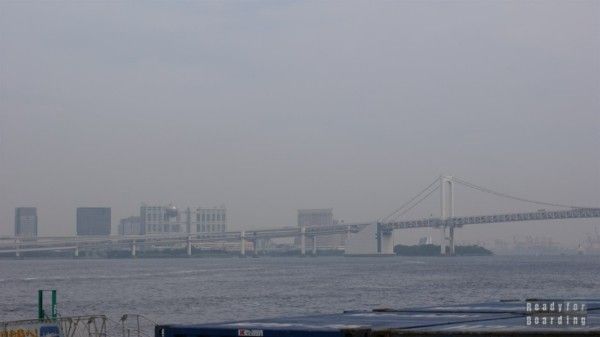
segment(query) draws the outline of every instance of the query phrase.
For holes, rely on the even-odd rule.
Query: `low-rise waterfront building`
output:
[[[143,235],[144,231],[141,220],[141,217],[137,216],[131,216],[120,220],[118,232],[119,232],[119,235]]]

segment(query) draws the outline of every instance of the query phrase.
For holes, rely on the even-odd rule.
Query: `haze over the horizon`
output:
[[[76,206],[112,206],[114,233],[119,219],[139,212],[140,203],[174,204],[183,207],[227,205],[232,229],[295,225],[297,208],[333,208],[337,218],[350,222],[375,219],[392,211],[444,172],[510,194],[569,205],[600,206],[600,1],[560,2],[314,2],[270,1],[262,2],[138,2],[134,3],[0,2],[0,235],[13,235],[14,207],[37,206],[41,234],[74,234]],[[598,223],[596,219],[461,230],[459,236],[466,238],[514,234],[518,228],[569,243],[580,239]],[[482,214],[506,210],[536,210],[533,206],[457,190],[457,214]],[[410,214],[415,217],[438,213],[437,197]]]

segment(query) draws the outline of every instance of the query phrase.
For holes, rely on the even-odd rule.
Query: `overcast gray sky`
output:
[[[15,206],[38,206],[40,234],[74,234],[76,206],[111,206],[114,232],[119,218],[138,213],[141,202],[197,206],[227,205],[232,229],[295,224],[296,209],[333,207],[335,216],[350,222],[375,219],[399,206],[443,172],[502,191],[534,199],[587,206],[600,206],[600,1],[333,2],[102,2],[4,2],[0,4],[0,235],[12,235]],[[521,224],[459,232],[464,237],[511,235],[520,225],[541,236],[545,229],[558,240],[578,240],[600,220],[583,220],[548,224]],[[538,208],[457,190],[457,214],[482,214],[506,210],[534,210]],[[439,212],[436,198],[411,214],[416,217]]]

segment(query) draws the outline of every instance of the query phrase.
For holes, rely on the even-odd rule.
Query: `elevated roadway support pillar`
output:
[[[266,251],[266,247],[268,240],[269,239],[261,238],[255,238],[254,240],[253,238],[253,243],[254,255],[257,256],[261,255],[265,255]]]
[[[75,258],[79,257],[79,247],[77,246],[75,246],[74,255]]]
[[[135,240],[132,242],[131,255],[134,259],[136,256],[136,244]]]
[[[313,236],[312,237],[312,256],[317,256],[317,236],[315,235]]]
[[[377,223],[376,235],[377,247],[377,253],[380,254],[381,254],[382,250],[381,249],[382,231],[381,224],[379,223]]]
[[[259,243],[257,238],[251,240],[252,246],[252,256],[255,257],[259,257],[259,248],[258,250]]]
[[[267,238],[260,240],[260,245],[259,249],[262,255],[265,255],[267,252],[270,242],[271,241]]]
[[[306,229],[303,225],[301,228],[300,244],[301,252],[301,256],[305,256],[306,254]]]
[[[451,225],[449,228],[449,255],[455,255],[455,251],[454,234],[454,226]]]
[[[187,239],[187,254],[188,256],[192,256],[192,249],[191,236],[188,236]]]
[[[240,235],[241,240],[240,253],[241,257],[245,257],[246,253],[245,251],[246,247],[246,244],[245,231],[242,231]]]

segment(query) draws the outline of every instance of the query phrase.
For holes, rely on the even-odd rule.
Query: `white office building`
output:
[[[208,233],[227,232],[227,221],[226,208],[223,206],[219,207],[208,208],[198,207],[196,210],[196,229],[197,233]]]
[[[140,215],[142,234],[158,234],[181,233],[183,228],[182,227],[180,213],[175,206],[151,206],[143,204],[140,208]]]

